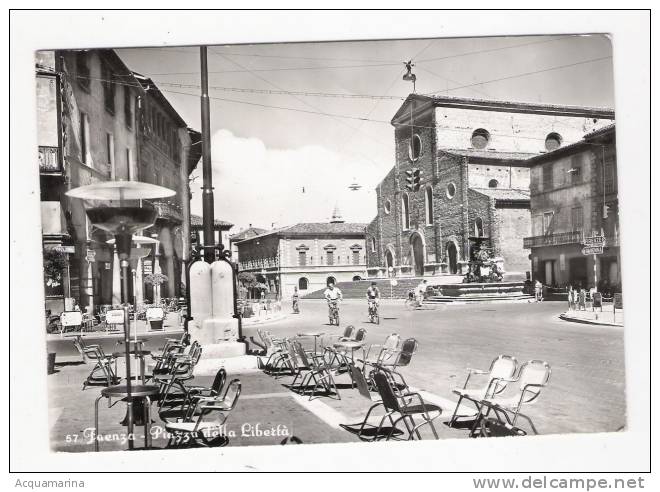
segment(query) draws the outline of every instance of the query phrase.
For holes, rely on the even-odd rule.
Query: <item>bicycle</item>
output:
[[[330,325],[336,324],[334,325],[339,326],[339,313],[338,302],[335,300],[331,301],[329,301],[329,319]]]
[[[379,317],[378,308],[378,304],[374,301],[369,301],[368,304],[368,311],[369,319],[371,323],[379,324],[380,319]]]

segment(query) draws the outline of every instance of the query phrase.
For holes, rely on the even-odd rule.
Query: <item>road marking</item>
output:
[[[309,401],[309,397],[292,393],[290,394],[296,402],[304,408],[322,420],[327,424],[334,428],[340,428],[340,424],[348,422],[347,417],[342,413],[332,408],[318,399]]]
[[[278,398],[289,397],[292,395],[287,392],[279,392],[275,393],[253,394],[241,395],[240,400],[262,399],[267,398]]]

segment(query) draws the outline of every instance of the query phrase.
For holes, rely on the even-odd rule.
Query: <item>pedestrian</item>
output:
[[[427,289],[427,280],[423,279],[418,285],[415,290],[417,301],[419,306],[421,306]]]
[[[535,296],[536,302],[542,302],[543,300],[542,292],[543,290],[543,286],[541,282],[537,279],[535,283]]]
[[[292,305],[293,313],[295,314],[299,314],[299,295],[297,286],[294,286],[294,291],[292,297]]]
[[[575,307],[575,291],[570,283],[568,286],[568,309],[572,311]]]

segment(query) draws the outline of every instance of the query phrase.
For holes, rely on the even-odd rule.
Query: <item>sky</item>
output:
[[[369,223],[377,213],[375,188],[394,164],[394,128],[388,123],[413,88],[411,82],[402,80],[404,61],[413,60],[417,93],[501,100],[606,107],[615,107],[610,39],[601,35],[468,38],[209,46],[208,51],[215,217],[235,224],[232,233],[251,225],[264,228],[281,227],[301,222],[327,222],[337,205],[345,221]],[[116,50],[130,69],[151,77],[189,126],[201,130],[199,47],[160,47]],[[201,214],[201,161],[192,184],[191,212]],[[355,192],[348,187],[355,181],[362,187]]]

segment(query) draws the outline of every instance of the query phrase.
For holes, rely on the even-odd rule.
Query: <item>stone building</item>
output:
[[[523,238],[530,234],[531,222],[529,208],[530,158],[580,140],[585,133],[609,124],[615,115],[612,110],[604,109],[426,96],[411,94],[393,117],[395,145],[395,164],[377,187],[377,214],[367,229],[369,277],[402,276],[443,276],[446,282],[461,280],[450,276],[465,274],[471,257],[478,248],[488,248],[503,266],[509,277],[523,276],[530,269],[529,254],[523,247]]]
[[[267,232],[267,229],[265,229],[254,227],[250,223],[249,227],[236,233],[229,236],[229,248],[232,254],[232,261],[236,262],[240,261],[237,243],[246,239],[261,235]]]
[[[174,109],[167,109],[170,118],[176,121],[176,132],[156,138],[145,112],[146,108],[165,104],[153,87],[147,89],[112,49],[83,50],[44,51],[36,53],[37,126],[44,254],[46,309],[56,312],[64,310],[64,298],[72,298],[84,308],[116,303],[120,297],[120,282],[118,268],[112,245],[107,242],[112,237],[89,224],[82,200],[68,198],[65,194],[71,188],[108,180],[142,180],[167,186],[177,191],[176,199],[154,205],[159,208],[159,224],[151,231],[143,231],[143,235],[155,235],[160,241],[164,262],[163,270],[167,273],[178,268],[170,263],[173,251],[181,252],[184,246],[164,236],[161,224],[167,224],[166,228],[186,226],[189,200],[188,174],[197,163],[201,154],[190,139],[196,132],[189,130],[179,117],[171,114]],[[164,285],[163,295],[176,292],[176,286]],[[163,168],[168,178],[157,179],[157,170]],[[143,170],[145,161],[151,166]],[[151,262],[157,259],[155,250]],[[150,161],[147,152],[153,153]]]
[[[594,285],[594,272],[597,277],[599,291],[620,292],[620,262],[615,125],[612,124],[588,134],[581,140],[573,144],[533,158],[528,161],[531,169],[531,205],[532,231],[530,236],[525,238],[524,244],[531,252],[533,277],[550,286],[580,285],[586,288]],[[605,236],[604,254],[594,255],[581,253],[586,238],[593,235]]]
[[[266,232],[237,242],[239,272],[249,272],[254,274],[258,282],[266,284],[270,292],[282,298],[290,298],[296,286],[301,295],[323,288],[330,282],[338,282],[360,280],[366,276],[366,264],[365,223],[344,223],[336,209],[330,223],[302,223]]]
[[[229,231],[233,226],[233,224],[220,219],[214,219],[214,236],[216,245],[223,245],[225,249],[228,249],[230,240]],[[191,247],[195,248],[203,244],[203,217],[191,213],[190,220],[190,231]]]

